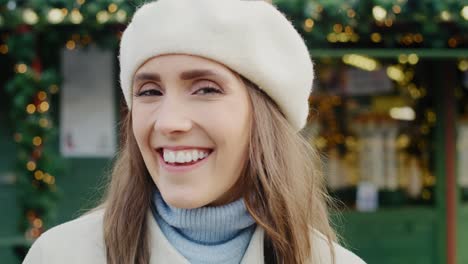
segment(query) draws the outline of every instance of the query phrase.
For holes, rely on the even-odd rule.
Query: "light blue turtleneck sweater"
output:
[[[193,264],[207,264],[216,263],[237,264],[241,262],[256,227],[255,222],[246,209],[244,201],[240,199],[232,203],[223,206],[213,207],[204,207],[193,209],[182,209],[173,207],[167,204],[162,198],[159,192],[155,191],[153,197],[153,214],[162,231],[170,243],[188,260]]]

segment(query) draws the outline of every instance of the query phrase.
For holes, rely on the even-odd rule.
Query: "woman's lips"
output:
[[[158,160],[161,168],[171,173],[182,173],[190,171],[195,169],[207,162],[207,161],[211,156],[211,154],[215,151],[209,151],[208,156],[200,160],[190,162],[186,163],[169,163],[165,161],[164,160],[162,151],[157,151],[158,155]]]

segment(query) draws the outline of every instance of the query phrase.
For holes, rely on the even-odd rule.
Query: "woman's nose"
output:
[[[190,117],[190,109],[188,109],[188,106],[179,100],[174,100],[168,99],[163,101],[158,110],[156,120],[154,124],[154,129],[158,132],[167,136],[181,133],[190,131],[193,125],[193,123]]]

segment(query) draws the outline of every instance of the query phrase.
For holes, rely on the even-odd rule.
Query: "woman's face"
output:
[[[151,59],[138,69],[134,76],[133,89],[132,122],[134,134],[148,171],[166,202],[174,207],[183,208],[198,208],[209,204],[218,205],[230,202],[240,197],[240,189],[235,184],[239,178],[247,158],[251,115],[251,106],[246,87],[238,75],[219,63],[196,56],[182,55],[163,55]]]

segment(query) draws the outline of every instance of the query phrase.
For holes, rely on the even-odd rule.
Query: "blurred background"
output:
[[[328,188],[337,201],[337,208],[331,211],[334,223],[346,246],[369,263],[449,263],[468,263],[468,223],[468,1],[464,0],[273,0],[274,4],[290,19],[305,39],[315,62],[316,79],[310,100],[311,110],[308,125],[302,132],[322,153]],[[122,115],[123,98],[119,88],[117,51],[121,34],[135,10],[143,1],[101,0],[0,0],[0,263],[20,263],[32,242],[48,228],[72,219],[95,204],[100,195],[119,144],[118,125]]]

